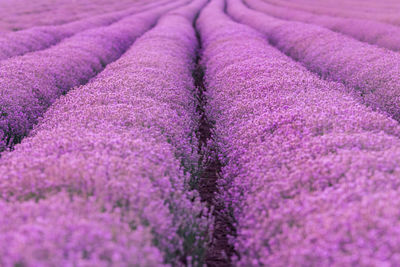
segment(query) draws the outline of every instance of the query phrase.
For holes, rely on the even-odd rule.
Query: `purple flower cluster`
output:
[[[165,12],[184,3],[181,1],[127,17],[107,27],[101,27],[82,32],[64,40],[59,44],[48,49],[13,58],[0,62],[0,151],[17,143],[25,136],[43,113],[60,95],[64,94],[71,88],[85,83],[103,69],[106,65],[119,58],[139,36],[146,32],[157,20]]]
[[[240,0],[228,0],[228,13],[240,22],[250,25],[267,36],[270,42],[286,54],[305,65],[310,70],[317,73],[324,78],[340,82],[359,93],[363,102],[373,108],[382,110],[397,120],[400,120],[400,110],[398,106],[400,99],[400,54],[364,43],[315,25],[280,20],[246,8]]]
[[[400,19],[398,14],[400,7],[396,2],[389,3],[386,1],[362,1],[362,2],[342,0],[343,1],[325,1],[303,0],[288,1],[274,0],[266,0],[266,2],[279,6],[282,6],[305,11],[317,14],[334,16],[348,18],[354,18],[378,21],[395,25],[400,25]]]
[[[125,10],[135,6],[142,6],[148,3],[150,1],[140,0],[121,0],[117,1],[109,0],[82,0],[78,1],[64,0],[37,0],[33,1],[29,0],[2,0],[0,3],[0,33],[5,32],[3,33],[22,30],[37,26],[52,25],[58,25],[70,22],[111,12],[115,12]]]
[[[202,12],[197,23],[203,43],[203,60],[208,99],[207,108],[210,118],[215,122],[214,145],[219,147],[221,160],[225,165],[220,176],[220,196],[228,205],[226,212],[236,220],[237,236],[233,242],[240,257],[235,260],[235,266],[396,266],[400,260],[399,209],[400,199],[398,193],[400,185],[400,127],[396,121],[363,105],[353,98],[340,83],[324,81],[268,44],[263,35],[248,27],[234,22],[223,13],[224,0],[213,0]],[[268,25],[269,20],[261,21],[252,12],[250,18],[262,25]],[[296,44],[302,48],[310,47],[310,43],[305,39]],[[282,32],[280,36],[301,34],[300,30]],[[242,20],[230,6],[229,11]],[[320,53],[329,53],[324,46]]]
[[[299,10],[276,6],[260,0],[245,0],[245,3],[250,7],[266,13],[278,18],[289,20],[294,20],[318,25],[327,28],[336,32],[343,33],[361,41],[376,45],[396,51],[400,51],[400,28],[392,25],[375,21],[365,19],[345,18],[322,15],[315,15],[315,14]]]
[[[201,265],[212,224],[204,205],[200,203],[197,192],[189,190],[189,166],[198,160],[195,130],[198,122],[192,73],[197,45],[197,39],[192,25],[195,15],[207,1],[198,0],[164,15],[154,28],[141,36],[121,58],[107,66],[104,71],[88,84],[75,88],[60,98],[48,109],[43,118],[27,138],[12,151],[4,153],[0,163],[0,266],[49,266],[59,265],[82,266],[162,266],[165,262],[178,266],[183,262],[189,265]],[[166,7],[146,14],[144,22],[151,21]],[[121,27],[129,36],[132,28]],[[146,28],[136,24],[137,30]],[[132,18],[129,22],[141,22]],[[117,27],[113,32],[118,36]]]
[[[40,26],[17,32],[0,35],[0,259],[0,266],[197,266],[212,265],[259,266],[396,266],[400,260],[400,179],[400,110],[400,56],[392,50],[399,50],[398,28],[381,22],[395,22],[399,4],[366,0],[363,8],[346,12],[346,8],[357,5],[359,0],[292,0],[182,0],[132,1],[86,0],[80,3],[88,8],[86,16],[83,6],[49,26]],[[55,0],[50,5],[32,7],[32,13],[46,12],[55,2],[62,3],[66,0]],[[17,6],[27,0],[13,0]],[[32,26],[47,24],[32,21]]]
[[[61,25],[52,26],[43,26],[30,28],[26,30],[7,33],[9,34],[0,35],[0,61],[8,58],[25,54],[31,52],[45,49],[60,42],[62,40],[80,32],[93,28],[104,26],[106,26],[134,13],[147,10],[160,5],[160,1],[146,6],[134,7],[124,11],[120,11],[107,14],[98,15],[93,17],[86,18],[76,21]]]
[[[73,197],[65,193],[59,193],[39,202],[32,200],[23,202],[11,203],[0,201],[0,243],[0,251],[1,257],[0,262],[2,266],[135,266],[164,266],[162,253],[152,245],[153,235],[150,228],[142,225],[134,225],[130,215],[123,212],[121,208],[107,207],[97,201],[92,197]]]

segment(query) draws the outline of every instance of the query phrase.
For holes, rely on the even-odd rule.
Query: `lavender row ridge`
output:
[[[64,94],[71,88],[85,83],[98,74],[108,64],[117,59],[128,49],[135,39],[151,28],[162,14],[186,2],[182,1],[127,17],[107,27],[102,27],[82,32],[64,40],[59,44],[51,48],[0,62],[0,151],[11,147],[25,136],[46,110],[58,97]]]
[[[298,21],[318,25],[349,36],[361,41],[376,45],[385,48],[396,51],[400,51],[400,29],[399,27],[384,23],[366,19],[346,18],[337,17],[325,15],[316,15],[308,12],[276,6],[259,0],[245,0],[244,3],[255,10],[264,12],[270,15],[281,19]]]
[[[300,62],[310,70],[326,79],[341,82],[354,91],[365,104],[388,114],[396,120],[400,120],[400,111],[398,104],[400,97],[400,55],[393,51],[366,44],[318,26],[299,22],[286,21],[271,17],[262,13],[251,10],[244,6],[240,0],[228,0],[228,12],[236,21],[249,25],[264,34],[270,43],[295,60]]]
[[[2,18],[0,22],[0,34],[25,30],[34,27],[50,25],[59,25],[95,16],[112,12],[116,12],[126,10],[134,6],[142,6],[146,4],[147,0],[122,0],[118,1],[100,0],[83,0],[78,2],[67,0],[52,0],[54,1],[42,0],[33,1],[27,0],[17,0],[7,1],[0,1],[0,17]]]
[[[98,15],[93,17],[86,18],[76,21],[61,25],[53,26],[45,26],[35,27],[20,31],[8,33],[4,35],[0,35],[0,61],[9,58],[22,55],[31,52],[43,50],[62,41],[62,40],[89,29],[99,27],[106,26],[116,22],[121,19],[135,13],[142,12],[160,5],[160,1],[146,6],[133,7],[125,11],[120,11],[107,14]]]
[[[336,4],[336,5],[323,6],[315,3],[315,1],[313,5],[307,5],[307,3],[298,3],[298,0],[291,2],[287,1],[275,0],[266,0],[267,3],[276,5],[295,9],[309,12],[313,13],[317,15],[326,15],[345,18],[355,18],[360,19],[373,20],[379,22],[387,23],[399,26],[400,24],[400,20],[396,13],[388,14],[386,9],[381,12],[377,12],[377,2],[372,3],[373,8],[372,12],[359,9],[364,5],[366,6],[365,0],[362,5],[358,5],[357,8],[349,9],[342,8]],[[389,10],[393,11],[395,7],[393,5]],[[398,11],[398,4],[397,9]]]
[[[0,246],[1,265],[30,265],[74,264],[81,266],[160,266],[201,265],[213,223],[196,192],[190,190],[190,162],[197,162],[196,137],[197,117],[192,74],[197,41],[192,25],[195,15],[207,1],[197,0],[186,6],[173,10],[162,17],[154,28],[141,36],[121,58],[107,66],[100,76],[86,85],[75,88],[59,99],[46,112],[43,119],[29,136],[11,152],[5,152],[0,164],[0,202],[2,219],[8,227],[0,228],[2,238],[7,240],[8,246]],[[23,246],[20,236],[23,232]]]
[[[226,212],[236,224],[237,237],[232,236],[232,241],[239,256],[234,260],[234,266],[361,266],[369,264],[376,266],[395,265],[398,261],[399,241],[397,232],[399,228],[397,207],[400,199],[395,195],[400,185],[399,180],[400,127],[396,121],[363,105],[349,95],[340,83],[324,81],[268,44],[264,35],[242,24],[235,23],[223,12],[224,0],[213,0],[201,13],[197,25],[203,41],[203,60],[208,98],[207,110],[215,125],[213,140],[220,149],[220,157],[225,166],[221,174],[219,199],[227,204]]]

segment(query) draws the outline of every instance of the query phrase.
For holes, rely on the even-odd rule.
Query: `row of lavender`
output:
[[[60,41],[80,32],[93,28],[106,26],[134,13],[147,10],[155,7],[161,4],[163,2],[156,2],[148,5],[132,7],[125,11],[111,12],[113,13],[99,15],[60,25],[43,26],[30,28],[26,30],[0,35],[0,61],[9,58],[25,54],[31,52],[45,49],[60,42]]]
[[[117,12],[129,8],[134,5],[137,6],[152,2],[148,0],[122,0],[118,1],[106,0],[82,0],[78,1],[64,0],[38,0],[34,1],[28,0],[2,0],[0,3],[0,34],[10,32],[22,30],[37,26],[52,25],[58,25],[89,17],[95,16],[109,12]]]
[[[400,100],[400,54],[361,42],[318,26],[299,22],[285,21],[246,8],[240,0],[228,0],[228,12],[236,21],[249,25],[264,34],[269,42],[294,59],[301,62],[310,70],[329,80],[341,82],[357,94],[362,102],[374,108],[385,112],[397,120],[400,120],[400,111],[397,104]]]
[[[325,15],[317,15],[309,12],[277,6],[260,0],[245,0],[245,3],[250,7],[263,12],[275,17],[288,20],[294,20],[318,25],[350,36],[361,41],[376,45],[396,51],[400,51],[400,28],[392,25],[371,20],[352,18],[344,18]]]
[[[211,145],[219,147],[221,160],[225,165],[221,174],[220,189],[220,198],[227,204],[226,213],[236,221],[237,238],[232,240],[239,255],[235,262],[237,266],[394,266],[400,261],[398,193],[399,185],[400,128],[397,122],[381,113],[376,112],[355,100],[340,83],[324,81],[268,44],[264,35],[244,25],[233,22],[223,11],[224,0],[213,0],[202,12],[197,23],[203,42],[203,60],[208,97],[207,114],[215,123],[214,141]],[[263,21],[254,14],[244,12],[240,15],[234,1],[228,1],[228,12],[241,21],[266,27],[273,22],[265,17]],[[291,32],[283,26],[281,36],[296,36],[308,31],[306,27],[296,28]],[[295,44],[305,49],[311,45],[304,39]],[[385,72],[374,75],[378,80]],[[353,63],[349,60],[341,68]],[[325,47],[323,53],[329,54]]]
[[[190,166],[197,162],[197,143],[195,131],[198,121],[192,74],[197,46],[197,40],[192,24],[195,16],[204,4],[205,0],[198,0],[166,14],[158,21],[157,26],[140,37],[121,58],[106,67],[104,71],[87,85],[75,88],[52,105],[30,135],[12,151],[4,153],[0,163],[0,214],[0,266],[126,266],[201,265],[212,228],[212,221],[197,194],[189,189]],[[147,13],[141,20],[132,18],[127,21],[135,24],[136,31],[145,31],[158,16],[170,8],[160,8]],[[117,37],[119,28],[131,41],[136,34],[125,27],[114,27],[112,31]],[[96,30],[93,35],[103,33]]]
[[[111,25],[84,31],[64,40],[60,43],[47,49],[2,61],[0,65],[0,151],[10,147],[19,142],[30,130],[47,109],[59,96],[64,94],[71,88],[85,83],[101,71],[108,64],[119,58],[137,38],[152,27],[163,13],[186,2],[188,2],[184,0],[175,2],[127,17]]]
[[[298,0],[293,1],[271,0],[263,0],[266,2],[273,5],[286,7],[309,12],[320,15],[326,15],[338,17],[372,20],[395,25],[400,25],[400,21],[398,13],[400,7],[397,2],[385,6],[383,1],[378,1],[372,0],[368,5],[366,0],[361,3],[356,1],[340,1],[348,4],[353,2],[353,8],[344,8],[339,1],[333,1],[332,3],[324,5],[328,1],[320,1]],[[369,7],[366,10],[365,7]]]
[[[393,14],[400,9],[399,3],[395,1],[391,0],[380,1],[372,0],[326,0],[322,1],[310,0],[295,0],[290,3],[286,3],[280,0],[271,0],[272,3],[283,5],[287,4],[292,5],[308,5],[304,8],[314,8],[317,10],[322,7],[323,8],[329,8],[335,10],[340,10],[344,11],[348,10],[355,11],[368,14],[373,12],[381,14]]]
[[[197,13],[207,1],[195,0],[191,4],[162,15],[188,1],[173,2],[123,19],[109,26],[82,32],[49,49],[6,60],[0,63],[0,105],[3,148],[18,143],[41,117],[40,122],[24,141],[11,152],[4,152],[0,163],[0,218],[0,265],[21,265],[158,266],[166,264],[202,265],[212,229],[212,218],[190,186],[199,161],[197,133],[200,119],[196,109],[197,103],[192,72],[198,44],[192,24]],[[367,45],[319,27],[300,23],[282,21],[248,9],[238,0],[228,0],[228,13],[234,18],[257,29],[233,22],[224,12],[225,0],[213,0],[202,12],[197,22],[203,44],[203,63],[206,73],[207,117],[216,124],[210,147],[219,149],[221,162],[225,165],[221,174],[219,203],[226,203],[226,215],[236,220],[237,238],[232,240],[239,256],[234,263],[240,266],[267,265],[277,266],[308,265],[336,266],[393,264],[399,261],[398,222],[398,155],[400,151],[400,128],[397,122],[365,106],[362,102],[384,110],[398,120],[395,100],[391,99],[398,91],[396,83],[396,53]],[[345,83],[350,89],[340,83],[324,81],[268,44],[267,39],[283,51],[325,77]],[[345,42],[347,54],[335,54],[333,48],[339,47],[339,41]],[[372,61],[372,64],[356,70],[356,64]],[[376,53],[369,58],[360,59],[361,53]],[[365,90],[361,96],[355,94],[355,90]],[[377,65],[378,55],[385,64]]]

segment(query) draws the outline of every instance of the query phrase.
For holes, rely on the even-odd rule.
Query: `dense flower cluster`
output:
[[[2,266],[121,266],[164,266],[162,253],[152,245],[152,237],[151,228],[142,225],[134,225],[130,215],[126,216],[120,208],[107,207],[97,201],[92,197],[73,197],[65,193],[59,193],[40,201],[30,200],[23,202],[11,203],[0,201],[0,251],[1,257],[0,262]],[[160,208],[152,206],[150,208]]]
[[[339,32],[350,36],[356,39],[396,51],[400,51],[400,28],[392,25],[366,19],[345,18],[323,15],[319,15],[299,10],[277,6],[268,3],[261,0],[245,0],[244,2],[250,7],[281,19],[294,20],[310,23],[325,27],[336,32]]]
[[[82,32],[64,40],[59,44],[48,49],[13,58],[0,62],[0,151],[6,147],[11,146],[25,136],[38,119],[44,112],[59,96],[64,94],[71,88],[85,83],[103,69],[106,65],[119,58],[139,36],[146,32],[158,19],[165,12],[184,3],[182,1],[159,7],[127,17],[107,27],[101,27]]]
[[[0,35],[0,61],[8,58],[25,54],[31,52],[45,49],[60,42],[62,40],[80,32],[93,28],[106,26],[134,13],[147,10],[159,6],[160,2],[154,3],[146,6],[134,7],[124,11],[120,11],[107,14],[98,15],[93,17],[86,18],[76,21],[61,25],[52,26],[43,26],[30,28],[26,30],[8,33],[9,34]]]
[[[160,266],[164,262],[179,266],[180,262],[191,264],[201,264],[211,227],[211,222],[204,207],[200,202],[196,192],[190,191],[188,187],[190,162],[197,162],[197,142],[194,132],[197,125],[196,104],[192,74],[197,46],[197,39],[192,25],[195,15],[207,1],[197,0],[163,16],[154,28],[139,38],[121,58],[107,66],[104,71],[88,84],[75,88],[60,98],[48,109],[43,118],[28,137],[11,152],[5,152],[0,163],[0,208],[0,240],[0,265],[43,266],[65,265],[79,266]],[[146,14],[150,20],[165,8]]]
[[[109,0],[82,0],[78,1],[64,0],[2,0],[0,3],[0,34],[9,32],[22,30],[37,26],[50,25],[58,25],[70,22],[111,12],[115,12],[130,8],[133,6],[141,6],[149,2],[148,1],[134,0],[121,0],[117,1]]]
[[[316,25],[280,20],[246,8],[240,0],[228,0],[228,13],[240,22],[247,24],[264,33],[272,44],[291,57],[304,64],[307,68],[325,78],[343,83],[359,93],[364,103],[389,114],[396,120],[400,120],[400,110],[398,106],[400,99],[400,57],[398,53],[360,42]]]
[[[234,22],[223,13],[224,1],[214,0],[202,12],[197,23],[203,42],[203,63],[206,69],[205,78],[209,98],[207,108],[209,115],[215,123],[214,139],[221,152],[221,158],[225,165],[221,174],[220,189],[222,198],[230,205],[226,211],[236,219],[237,237],[233,241],[240,256],[236,261],[236,266],[395,266],[399,259],[400,244],[399,233],[399,182],[400,127],[396,121],[361,104],[348,94],[340,83],[324,81],[268,44],[263,35],[246,26]]]
[[[43,23],[33,20],[30,29],[0,35],[0,266],[245,266],[396,266],[400,261],[400,124],[400,56],[394,50],[400,50],[398,29],[390,23],[400,22],[395,15],[400,6],[393,1],[381,5],[375,0],[364,0],[363,8],[347,11],[342,7],[354,7],[360,0],[210,0],[177,0],[137,1],[84,0],[80,3],[94,8],[85,15],[83,6],[47,26],[32,26],[46,24],[45,6],[32,3],[32,19],[43,9]],[[52,0],[48,7],[66,0]],[[28,0],[13,0],[17,6]],[[5,24],[18,12],[12,11]]]
[[[340,0],[330,1],[306,0],[285,1],[279,0],[266,0],[266,2],[279,6],[283,6],[300,10],[311,12],[317,14],[348,18],[354,18],[378,21],[395,25],[400,25],[400,19],[398,15],[400,8],[398,2],[394,1],[391,4],[386,1],[355,1]]]

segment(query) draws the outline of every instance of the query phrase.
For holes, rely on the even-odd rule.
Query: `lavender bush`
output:
[[[196,0],[189,5],[173,11],[162,17],[155,28],[140,37],[121,58],[108,66],[96,79],[86,85],[74,89],[54,103],[29,137],[15,147],[14,151],[5,153],[0,164],[0,193],[3,200],[0,205],[8,206],[2,210],[1,237],[9,241],[0,248],[2,265],[50,266],[64,263],[69,265],[88,266],[160,266],[164,263],[178,266],[182,264],[200,265],[212,226],[204,205],[200,203],[197,193],[188,189],[189,174],[182,162],[196,162],[197,142],[194,133],[197,121],[192,73],[197,42],[192,23],[197,12],[205,4],[205,0]]]
[[[31,52],[45,49],[60,42],[62,40],[80,32],[93,28],[106,26],[132,14],[147,10],[158,6],[161,2],[157,2],[146,6],[133,7],[125,11],[111,12],[113,13],[99,15],[60,25],[54,26],[55,25],[35,27],[20,31],[7,33],[9,34],[0,35],[0,61],[8,58],[25,54]]]
[[[228,205],[226,212],[236,220],[237,237],[232,240],[239,255],[234,262],[237,266],[395,266],[398,261],[399,246],[398,197],[396,193],[400,184],[398,178],[399,173],[400,129],[397,122],[361,104],[348,94],[341,84],[322,80],[268,44],[263,35],[245,26],[234,22],[223,13],[224,1],[215,0],[202,11],[197,24],[203,41],[203,63],[206,69],[205,76],[209,101],[207,107],[210,116],[215,122],[214,145],[220,147],[220,156],[225,165],[220,176],[220,196]]]
[[[117,1],[109,0],[82,0],[78,1],[64,0],[38,0],[34,1],[28,0],[2,0],[0,3],[0,17],[2,18],[0,21],[0,33],[4,32],[4,33],[28,29],[35,26],[54,25],[58,25],[107,13],[121,11],[136,6],[138,7],[146,4],[151,1],[145,0],[121,0]]]
[[[300,10],[311,12],[316,14],[327,15],[346,18],[352,18],[372,20],[395,25],[400,25],[400,20],[396,12],[399,10],[399,5],[395,2],[391,4],[385,5],[385,1],[369,1],[363,1],[361,5],[360,3],[355,1],[333,1],[327,4],[325,1],[307,1],[309,0],[301,1],[298,0],[294,1],[267,0],[268,3],[279,6],[283,6]],[[351,6],[345,7],[348,3]]]
[[[400,120],[400,111],[398,104],[400,97],[400,54],[363,43],[315,25],[280,20],[248,9],[239,0],[229,0],[228,12],[236,19],[253,27],[266,35],[269,42],[294,59],[301,62],[312,71],[317,73],[324,78],[341,82],[359,93],[364,103],[374,108],[379,109],[387,113],[397,120]]]
[[[44,112],[59,96],[66,93],[70,88],[85,83],[103,69],[106,65],[119,58],[137,38],[149,29],[163,13],[183,3],[178,2],[124,18],[118,22],[106,27],[102,27],[82,32],[46,50],[33,53],[0,62],[0,151],[12,146],[23,138]]]
[[[364,19],[346,18],[324,15],[319,15],[299,10],[282,7],[274,5],[258,0],[245,0],[245,3],[250,7],[266,13],[278,18],[290,20],[294,20],[318,25],[329,29],[333,31],[345,34],[361,41],[376,45],[396,51],[400,51],[400,28],[392,25],[375,21]]]
[[[394,23],[400,6],[394,1],[381,3],[375,0],[365,0],[362,7],[355,9],[360,0],[295,0],[291,1],[267,0],[160,0],[155,2],[142,0],[81,0],[74,11],[65,10],[64,15],[49,25],[0,35],[0,84],[0,266],[339,266],[397,266],[400,260],[399,209],[400,164],[399,57],[393,50],[397,49],[396,27],[381,22]],[[14,25],[33,26],[46,24],[48,14],[54,5],[74,6],[61,0],[53,0],[45,5],[39,0],[29,4],[26,0],[4,0],[0,5],[0,16],[4,15],[5,1],[13,2],[18,11],[10,10],[0,23],[0,30],[16,16],[22,20]],[[32,9],[28,15],[22,10],[23,3]],[[33,18],[30,25],[24,24],[24,18]],[[41,12],[44,18],[40,23],[36,19]]]

